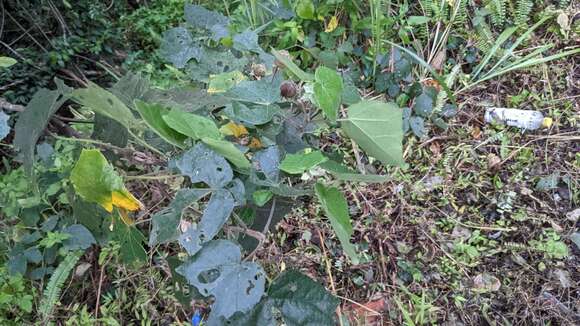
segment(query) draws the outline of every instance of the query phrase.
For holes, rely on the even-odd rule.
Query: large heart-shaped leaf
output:
[[[276,105],[253,105],[255,106],[248,105],[238,102],[233,102],[227,105],[223,112],[227,117],[235,121],[251,127],[257,125],[261,125],[270,122],[275,115],[280,112],[280,108]]]
[[[215,240],[208,243],[193,257],[187,262],[177,268],[177,272],[185,277],[189,283],[195,287],[204,296],[213,296],[215,300],[211,307],[212,311],[207,321],[207,326],[218,325],[223,325],[223,320],[231,317],[235,312],[247,312],[259,302],[265,290],[265,273],[259,265],[251,262],[241,262],[241,249],[230,241],[222,240]]]
[[[180,244],[187,250],[188,254],[193,255],[198,252],[203,244],[213,239],[229,218],[235,205],[234,198],[229,190],[221,189],[213,192],[210,200],[203,214],[199,223],[196,228],[190,227],[179,238]]]
[[[181,189],[176,194],[172,202],[166,207],[152,216],[152,227],[149,242],[149,247],[177,239],[179,235],[179,226],[182,218],[183,212],[187,207],[197,201],[210,192],[204,189]]]
[[[337,118],[338,112],[341,102],[341,97],[343,90],[343,83],[342,78],[336,71],[323,66],[320,67],[315,70],[314,97],[319,107],[330,121],[335,122]]]
[[[353,231],[348,210],[348,205],[342,193],[336,187],[327,187],[321,183],[316,183],[315,190],[317,196],[326,215],[330,221],[333,228],[345,252],[354,264],[358,264],[359,259],[354,247],[350,241]]]
[[[147,103],[136,99],[135,103],[135,107],[148,126],[162,138],[172,144],[181,148],[185,147],[185,141],[187,137],[181,133],[177,132],[168,125],[163,118],[164,115],[169,113],[170,109],[163,106],[164,105]]]
[[[200,143],[195,146],[191,149],[184,153],[182,157],[176,161],[177,168],[181,171],[182,174],[188,176],[191,180],[192,183],[203,182],[212,188],[216,189],[220,189],[227,185],[233,178],[233,172],[229,163],[222,157],[205,145]]]
[[[184,68],[188,61],[194,58],[198,61],[202,55],[202,48],[196,43],[188,30],[183,27],[176,27],[164,32],[163,39],[160,50],[161,55],[167,60],[171,62],[176,68]]]
[[[161,116],[167,125],[177,132],[190,137],[195,140],[197,140],[205,137],[215,139],[221,139],[222,135],[215,123],[211,119],[198,115],[186,112],[176,109],[172,109],[168,114]]]
[[[227,92],[224,96],[236,101],[247,102],[264,105],[270,105],[281,101],[280,88],[282,81],[279,73],[273,76],[266,76],[260,80],[250,81],[246,80],[242,81]]]
[[[276,325],[273,311],[274,309],[280,312],[285,325],[291,326],[304,325],[336,325],[336,316],[335,311],[340,301],[327,292],[323,286],[298,271],[288,270],[278,276],[271,285],[268,291],[268,296],[263,299],[256,307],[246,314],[237,313],[233,318],[228,321],[228,325]]]
[[[358,144],[370,155],[378,159],[386,165],[402,166],[404,164],[402,146],[403,133],[402,128],[402,110],[392,103],[387,103],[375,101],[363,101],[348,108],[348,118],[342,120],[342,128],[348,136]]]
[[[291,174],[299,174],[303,173],[320,164],[329,159],[319,151],[302,151],[304,152],[293,154],[287,154],[283,161],[282,161],[280,165],[280,169],[285,172]]]
[[[142,205],[125,187],[121,178],[114,170],[99,150],[91,150],[83,149],[77,162],[71,172],[70,178],[76,192],[85,200],[89,202],[94,202],[100,205],[109,212],[113,212],[113,207],[117,207],[121,209],[132,211],[139,209]]]
[[[237,167],[244,170],[252,168],[249,161],[241,151],[232,143],[228,141],[224,140],[218,140],[204,137],[202,140],[206,145],[217,153],[221,155]]]
[[[218,12],[208,10],[201,5],[185,4],[185,19],[192,26],[205,29],[211,32],[212,39],[216,41],[224,37],[227,37],[229,33],[228,31],[229,19]]]

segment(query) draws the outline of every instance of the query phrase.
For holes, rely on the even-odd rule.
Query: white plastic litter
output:
[[[493,107],[487,109],[485,113],[484,120],[488,123],[503,124],[529,130],[533,130],[541,128],[549,128],[552,124],[552,118],[545,118],[542,113],[537,111]]]

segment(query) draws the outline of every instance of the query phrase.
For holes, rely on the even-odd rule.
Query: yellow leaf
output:
[[[239,138],[243,136],[248,135],[248,132],[244,125],[235,123],[230,121],[230,122],[220,128],[220,132],[225,135],[229,136],[233,136],[237,138]]]
[[[143,206],[141,202],[133,196],[129,191],[123,190],[122,192],[118,191],[112,192],[112,205],[124,210],[134,211],[139,209]]]
[[[336,16],[332,16],[325,30],[325,32],[329,33],[335,30],[338,26],[338,19]]]
[[[261,142],[258,138],[254,137],[253,136],[248,146],[251,149],[259,149],[263,147],[262,143]]]
[[[135,221],[134,220],[132,217],[128,216],[128,214],[127,210],[123,209],[119,209],[119,216],[123,223],[130,226],[131,225],[133,225]]]

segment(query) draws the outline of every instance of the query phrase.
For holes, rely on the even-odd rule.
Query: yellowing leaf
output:
[[[338,26],[338,19],[336,16],[332,16],[325,30],[325,32],[329,33],[335,30]]]
[[[114,207],[118,207],[120,211],[134,211],[140,209],[142,206],[141,202],[132,195],[125,187],[120,176],[114,170],[103,155],[97,149],[89,150],[83,149],[79,158],[71,173],[71,181],[77,194],[87,201],[99,204],[109,212],[112,212]]]
[[[239,138],[243,136],[248,135],[248,131],[245,127],[245,126],[241,124],[237,124],[233,122],[230,122],[223,126],[219,129],[222,134],[229,136],[233,136],[237,138]]]
[[[230,89],[240,82],[247,78],[239,71],[235,70],[230,72],[223,73],[216,75],[209,75],[209,83],[208,87],[207,92],[211,94],[219,93],[223,93]]]

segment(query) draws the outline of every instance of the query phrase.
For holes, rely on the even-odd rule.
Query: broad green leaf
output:
[[[249,51],[257,53],[263,52],[263,50],[260,46],[258,42],[258,34],[254,31],[248,29],[243,32],[233,36],[233,48],[239,51]]]
[[[192,62],[188,65],[187,69],[192,80],[207,83],[209,80],[209,76],[237,70],[242,71],[249,61],[247,56],[237,57],[229,50],[222,50],[204,49],[204,56],[196,63]]]
[[[134,102],[137,99],[143,99],[148,92],[152,90],[150,83],[148,78],[141,75],[141,73],[133,73],[129,72],[120,79],[108,90],[123,102],[127,107],[133,108]]]
[[[342,120],[342,128],[344,132],[366,151],[369,155],[378,159],[386,165],[402,166],[404,164],[402,146],[403,135],[402,128],[402,110],[392,103],[387,103],[375,101],[363,101],[348,108],[348,118]]]
[[[429,117],[429,116],[433,110],[434,101],[429,95],[424,92],[415,99],[413,109],[416,114],[422,117]]]
[[[136,109],[147,124],[154,131],[162,138],[166,141],[178,147],[183,148],[185,145],[185,140],[188,138],[182,134],[177,132],[168,125],[163,118],[164,115],[169,113],[170,109],[158,104],[147,103],[136,99],[135,104]]]
[[[419,116],[413,116],[409,118],[409,125],[411,129],[416,136],[420,138],[424,136],[425,136],[426,132],[424,124],[424,118],[423,118]]]
[[[166,207],[152,216],[152,227],[149,240],[149,246],[151,247],[157,244],[162,244],[177,239],[179,235],[179,227],[182,218],[183,212],[186,208],[206,195],[210,191],[202,189],[180,189],[176,194],[172,202]]]
[[[298,2],[296,5],[296,13],[299,17],[304,19],[313,20],[316,18],[315,15],[315,8],[313,3],[312,0],[298,0]]]
[[[265,274],[260,266],[252,262],[241,262],[241,249],[230,241],[222,240],[215,240],[207,243],[197,254],[184,264],[177,268],[177,272],[185,277],[189,283],[195,287],[204,297],[213,296],[215,300],[211,307],[211,312],[207,321],[207,326],[218,325],[223,325],[223,319],[229,318],[236,312],[246,312],[253,308],[260,300],[265,290]]]
[[[279,74],[272,76],[267,76],[259,80],[252,81],[246,80],[239,83],[223,95],[233,100],[236,101],[246,102],[264,105],[270,105],[282,100],[280,93],[280,87],[282,80]]]
[[[228,31],[229,19],[218,12],[208,10],[201,5],[185,4],[185,20],[191,25],[195,27],[205,29],[211,32],[212,39],[216,41],[228,36],[229,32]]]
[[[194,59],[199,61],[202,55],[202,49],[192,37],[189,31],[183,27],[176,27],[164,32],[160,50],[160,54],[168,61],[172,63],[177,68],[184,68],[189,60]]]
[[[322,285],[303,274],[297,271],[290,270],[280,274],[270,287],[268,291],[268,297],[281,312],[286,325],[336,325],[335,311],[340,301],[329,293],[325,289]]]
[[[272,49],[272,53],[276,59],[277,60],[281,63],[297,77],[302,81],[313,81],[315,76],[311,75],[313,74],[307,73],[300,68],[289,58],[275,49]]]
[[[85,200],[89,202],[94,202],[100,205],[109,212],[113,212],[113,207],[117,207],[124,210],[133,211],[137,210],[143,206],[125,187],[121,178],[114,170],[99,150],[91,150],[83,149],[80,156],[71,173],[70,179],[76,192]]]
[[[202,116],[189,113],[176,109],[171,109],[169,113],[162,116],[163,119],[168,126],[174,130],[195,140],[206,138],[220,139],[223,137],[215,123],[210,119]]]
[[[249,161],[245,156],[232,142],[225,140],[218,140],[210,138],[202,138],[202,141],[211,149],[217,153],[225,158],[237,167],[241,169],[250,169],[251,165]]]
[[[88,87],[74,90],[72,93],[72,98],[79,104],[88,108],[96,113],[102,114],[120,123],[128,129],[134,128],[139,125],[139,121],[135,119],[130,109],[117,97],[108,91],[89,81]]]
[[[9,116],[2,111],[0,109],[0,140],[4,139],[10,132],[10,128],[11,129],[8,123],[9,117]]]
[[[101,141],[105,143],[114,145],[122,148],[127,146],[129,134],[128,129],[123,125],[115,120],[108,117],[104,115],[99,113],[95,113],[93,121],[93,131],[90,138]]]
[[[95,239],[91,232],[84,226],[80,224],[75,224],[67,227],[63,229],[63,232],[70,235],[70,237],[63,241],[63,248],[70,251],[79,250],[84,250],[90,247],[91,245],[96,243]]]
[[[229,325],[276,325],[274,311],[279,311],[284,322],[284,325],[292,326],[305,325],[337,325],[335,311],[340,301],[334,297],[319,283],[297,271],[291,270],[287,270],[278,276],[271,285],[268,291],[268,296],[263,299],[254,309],[245,314],[237,313],[233,318],[229,320]]]
[[[303,173],[320,164],[329,159],[319,151],[303,151],[305,152],[294,154],[287,154],[283,161],[282,161],[280,165],[280,169],[285,172],[291,174],[299,174]]]
[[[267,186],[272,186],[277,184],[279,180],[281,155],[280,150],[277,146],[271,146],[255,153],[253,159],[253,164],[258,172],[260,172],[264,175],[265,179],[259,178],[253,170],[251,176],[252,180],[255,184]]]
[[[184,111],[193,113],[197,111],[207,110],[208,111],[216,108],[225,106],[229,101],[224,97],[218,95],[208,96],[207,92],[204,90],[195,89],[191,87],[182,87],[165,90],[152,88],[143,95],[142,100],[146,102],[160,104],[164,106],[176,109],[180,109]]]
[[[209,75],[209,83],[207,91],[210,94],[223,93],[230,89],[243,80],[246,80],[246,77],[240,71],[234,70],[234,71],[223,73],[216,75]]]
[[[389,178],[388,176],[372,174],[360,174],[353,170],[335,161],[329,160],[319,165],[320,167],[329,172],[338,180],[343,181],[359,182],[370,183],[382,183],[388,180]]]
[[[315,191],[320,203],[336,234],[345,252],[354,264],[358,264],[359,259],[354,247],[350,241],[353,231],[348,210],[348,205],[342,193],[337,188],[331,187],[327,187],[321,183],[317,183],[315,187]]]
[[[342,77],[334,70],[321,66],[315,71],[314,96],[318,106],[324,113],[327,118],[332,122],[336,121],[341,101],[341,97],[343,90],[343,84]]]
[[[176,161],[176,164],[181,173],[189,177],[192,183],[204,182],[206,184],[210,187],[216,189],[220,189],[226,186],[233,178],[233,172],[229,163],[222,157],[202,143],[198,143],[197,145],[185,152],[181,158]]]
[[[253,200],[256,205],[260,207],[264,206],[267,203],[272,199],[273,195],[273,193],[269,190],[256,190],[252,195]]]
[[[344,83],[343,91],[341,96],[342,100],[342,103],[346,105],[352,105],[357,103],[361,101],[361,98],[357,88],[351,78],[347,76],[345,76],[344,81],[343,79]]]
[[[18,61],[10,57],[0,56],[0,68],[8,68],[17,63]]]
[[[226,106],[223,112],[224,115],[233,120],[248,126],[251,127],[257,125],[262,125],[271,121],[276,114],[280,112],[280,108],[276,105],[248,105],[238,102],[232,102]]]
[[[34,152],[37,141],[42,134],[52,115],[68,98],[68,96],[59,91],[50,91],[46,89],[40,89],[33,97],[23,112],[19,113],[17,121],[14,128],[15,136],[13,143],[15,149],[19,151],[22,156],[25,171],[29,175],[33,175]]]
[[[113,239],[119,242],[120,246],[120,254],[121,258],[124,263],[133,265],[147,261],[147,254],[143,246],[146,240],[145,236],[133,225],[127,225],[121,222],[120,218],[116,218],[113,224]]]
[[[230,216],[235,206],[234,198],[229,190],[221,189],[220,190],[214,191],[197,227],[189,227],[184,233],[179,236],[179,241],[183,248],[187,251],[189,255],[194,255],[202,248],[203,244],[213,239],[221,229]]]

